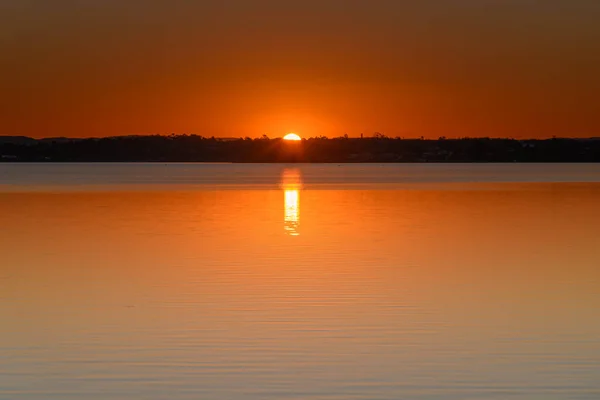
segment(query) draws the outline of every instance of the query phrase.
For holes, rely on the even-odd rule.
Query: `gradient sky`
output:
[[[600,0],[323,0],[285,1],[259,0],[0,0],[0,135],[89,137],[134,134],[194,133],[209,136],[279,136],[292,131],[307,136],[369,135],[376,131],[405,137],[472,136],[534,137],[563,136],[600,136]]]

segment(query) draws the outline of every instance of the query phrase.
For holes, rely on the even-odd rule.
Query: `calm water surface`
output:
[[[111,399],[127,400],[200,399],[600,399],[600,165],[367,165],[21,164],[0,164],[0,400]]]

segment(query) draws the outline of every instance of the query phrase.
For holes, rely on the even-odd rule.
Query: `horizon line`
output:
[[[427,140],[431,141],[448,140],[482,139],[503,140],[534,141],[557,139],[564,140],[600,140],[600,136],[579,136],[575,137],[557,136],[556,135],[541,137],[525,137],[519,138],[508,136],[451,136],[441,135],[437,137],[431,137],[423,135],[419,136],[389,136],[383,133],[377,132],[369,135],[362,135],[357,136],[344,134],[337,136],[318,135],[314,136],[302,137],[302,140],[317,139],[374,139],[378,138],[382,139],[403,140]],[[229,141],[250,139],[253,140],[272,140],[281,139],[286,135],[278,136],[270,136],[266,134],[259,136],[206,136],[201,134],[191,133],[149,133],[147,134],[129,134],[102,136],[72,137],[68,136],[59,136],[35,137],[24,135],[14,135],[0,134],[0,138],[7,138],[22,139],[36,141],[61,140],[71,140],[75,141],[80,140],[108,139],[154,137],[182,137],[186,136],[199,137],[204,139]]]

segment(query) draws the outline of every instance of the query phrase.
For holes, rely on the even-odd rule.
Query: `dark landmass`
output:
[[[0,162],[252,162],[270,163],[275,162],[448,162],[600,162],[600,138],[527,140],[480,138],[447,139],[442,137],[436,140],[391,138],[377,134],[368,138],[311,138],[296,142],[279,139],[260,138],[230,139],[208,138],[196,135],[144,136],[128,136],[93,139],[48,138],[38,140],[26,137],[6,136],[0,137]]]

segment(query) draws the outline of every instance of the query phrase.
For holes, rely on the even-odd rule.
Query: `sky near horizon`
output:
[[[274,138],[293,131],[303,136],[369,135],[376,131],[391,136],[414,137],[499,136],[503,137],[600,136],[600,0],[419,0],[311,0],[297,1],[245,0],[194,1],[176,0],[0,0],[0,135],[91,137],[136,134],[194,133],[209,136],[232,137],[269,135]]]

